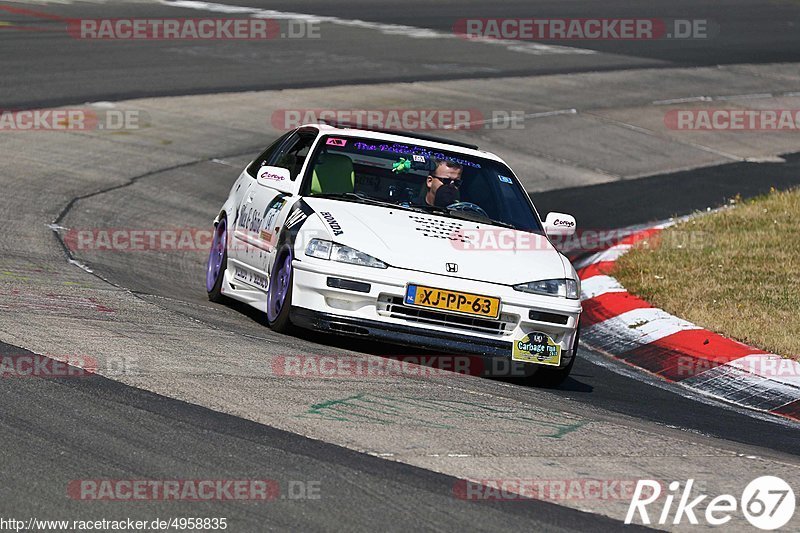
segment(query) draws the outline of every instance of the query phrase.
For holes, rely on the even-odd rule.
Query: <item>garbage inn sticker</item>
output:
[[[561,359],[561,348],[548,335],[538,332],[533,332],[526,335],[522,338],[514,341],[512,351],[512,360],[547,365],[556,366],[560,365]]]

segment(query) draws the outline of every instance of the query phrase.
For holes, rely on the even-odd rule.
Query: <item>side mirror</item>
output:
[[[282,192],[292,193],[296,185],[290,180],[291,176],[289,169],[273,166],[262,166],[257,171],[256,180],[259,185],[272,188]]]
[[[570,236],[574,234],[576,230],[576,221],[574,217],[568,214],[553,212],[549,212],[544,223],[545,232],[549,236]]]

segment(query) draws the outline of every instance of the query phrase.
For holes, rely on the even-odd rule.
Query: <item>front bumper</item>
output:
[[[372,339],[397,344],[454,353],[465,353],[495,357],[511,356],[512,342],[493,341],[476,337],[472,338],[461,335],[430,330],[423,328],[342,316],[296,307],[292,307],[290,318],[293,324],[309,329],[328,331],[339,334],[368,337]]]
[[[484,282],[394,268],[379,269],[313,260],[305,257],[294,262],[294,278],[291,319],[298,326],[342,334],[367,337],[393,343],[452,353],[476,354],[494,358],[511,358],[513,344],[533,332],[547,333],[561,348],[561,367],[567,366],[573,356],[573,346],[581,310],[580,301],[522,293],[510,287]],[[501,314],[498,320],[453,319],[451,314],[433,312],[415,313],[401,303],[408,283],[499,297],[501,301]],[[349,283],[331,285],[329,278],[345,280]]]

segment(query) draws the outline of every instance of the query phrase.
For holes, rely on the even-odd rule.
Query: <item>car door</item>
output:
[[[250,196],[251,202],[245,210],[244,222],[249,238],[242,260],[249,271],[247,282],[263,290],[267,289],[270,268],[275,258],[278,235],[288,212],[293,195],[288,191],[285,183],[282,191],[261,182],[254,185]],[[296,184],[311,148],[318,135],[316,128],[305,128],[292,133],[287,137],[278,149],[262,162],[258,168],[265,166],[280,167],[289,170],[291,182]],[[256,176],[259,169],[255,168]]]
[[[247,267],[247,257],[253,255],[252,250],[256,243],[252,229],[257,227],[257,212],[254,208],[255,197],[260,186],[257,182],[258,169],[269,163],[294,132],[288,132],[277,139],[249,164],[244,173],[245,179],[241,181],[242,192],[237,191],[237,203],[232,222],[232,239],[228,252],[228,257],[232,264],[234,278],[242,282],[250,283],[251,276]]]

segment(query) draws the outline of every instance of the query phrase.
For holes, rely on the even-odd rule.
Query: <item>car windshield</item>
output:
[[[542,233],[542,226],[530,204],[527,194],[508,167],[497,161],[456,152],[435,149],[410,143],[398,143],[382,140],[348,137],[325,136],[321,140],[311,160],[301,192],[307,196],[318,196],[391,207],[395,206],[434,213],[440,215],[510,227],[524,231]]]

